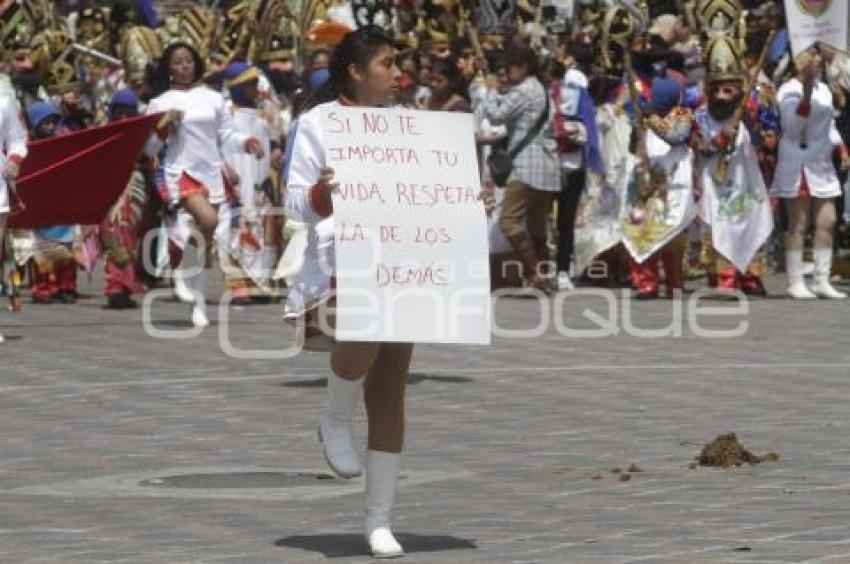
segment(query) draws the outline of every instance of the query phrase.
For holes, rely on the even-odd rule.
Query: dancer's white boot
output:
[[[793,299],[814,299],[817,297],[806,285],[804,281],[803,266],[803,254],[802,250],[788,250],[786,253],[786,268],[789,286],[787,292]]]
[[[374,557],[381,558],[389,558],[401,556],[405,553],[391,531],[390,519],[394,501],[401,455],[387,452],[368,450],[366,456],[366,521],[365,536]]]
[[[814,270],[814,283],[810,288],[813,293],[820,298],[833,299],[843,299],[847,298],[847,294],[836,289],[832,285],[830,281],[833,253],[832,248],[827,248],[819,249],[817,248],[813,250]]]
[[[206,313],[205,282],[205,274],[203,269],[200,269],[198,273],[191,277],[192,293],[193,298],[192,303],[191,318],[193,326],[201,328],[209,326],[209,320]]]
[[[180,302],[187,303],[194,303],[192,291],[188,284],[187,285],[185,274],[181,265],[177,265],[173,270],[172,274],[174,295]]]
[[[331,371],[328,378],[326,407],[320,418],[318,437],[323,449],[324,455],[331,469],[340,477],[349,478],[360,476],[362,472],[360,461],[353,441],[353,417],[358,404],[358,399],[362,394],[363,384],[365,377],[352,381],[341,378]]]

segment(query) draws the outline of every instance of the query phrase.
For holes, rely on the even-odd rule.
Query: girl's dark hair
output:
[[[338,99],[341,95],[352,96],[349,72],[349,66],[354,65],[362,69],[366,69],[370,61],[382,47],[396,48],[393,40],[378,26],[370,25],[359,28],[347,34],[335,48],[332,54],[329,66],[330,78],[328,82],[314,93],[305,103],[303,111],[306,111],[320,104]]]
[[[527,71],[528,76],[537,76],[539,79],[539,72],[540,68],[538,56],[532,48],[528,46],[519,44],[512,44],[505,50],[503,62],[505,66],[525,66]]]
[[[440,75],[446,78],[450,84],[452,93],[456,94],[469,101],[468,82],[458,67],[454,58],[448,58],[444,59],[436,58],[432,60],[432,74]]]
[[[194,62],[194,77],[193,82],[197,82],[204,76],[205,70],[204,61],[194,47],[188,43],[179,41],[167,46],[160,57],[156,66],[153,71],[149,76],[151,96],[156,97],[170,89],[171,84],[170,73],[170,61],[173,54],[178,48],[185,48],[189,50]]]

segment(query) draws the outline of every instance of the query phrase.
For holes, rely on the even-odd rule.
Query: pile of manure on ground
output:
[[[774,462],[780,459],[776,452],[769,452],[761,456],[754,454],[745,448],[739,441],[735,433],[724,434],[720,435],[711,442],[705,445],[696,461],[703,466],[726,468],[740,466],[744,464],[758,464],[762,462]]]

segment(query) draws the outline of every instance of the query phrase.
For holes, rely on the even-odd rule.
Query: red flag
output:
[[[34,228],[54,225],[99,224],[125,188],[142,147],[162,114],[153,114],[124,120],[103,126],[29,143],[27,156],[24,160],[14,189],[25,207],[22,212],[10,216],[8,222],[10,228]]]

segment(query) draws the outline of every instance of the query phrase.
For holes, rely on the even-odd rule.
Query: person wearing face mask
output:
[[[140,155],[136,162],[125,189],[92,236],[97,236],[105,258],[105,268],[104,293],[107,298],[107,307],[118,310],[137,308],[137,304],[132,298],[133,294],[142,292],[144,288],[138,278],[139,254],[143,223],[147,206],[148,185],[151,180],[144,158]],[[128,87],[116,92],[111,98],[107,109],[109,124],[139,116],[139,101],[134,91]]]
[[[268,155],[258,160],[237,147],[225,146],[224,151],[225,161],[238,178],[238,184],[219,209],[219,221],[215,236],[225,277],[225,284],[231,294],[231,304],[244,305],[268,300],[269,276],[277,251],[274,245],[267,209],[275,204],[277,192],[270,180],[270,163]],[[264,148],[270,149],[270,127],[258,108],[260,75],[257,68],[244,61],[236,61],[227,66],[224,76],[230,97],[227,110],[233,117],[234,128],[242,134],[258,139]]]
[[[623,224],[623,241],[631,256],[630,266],[632,279],[637,291],[636,297],[640,299],[656,298],[659,293],[659,262],[663,263],[667,298],[680,298],[684,287],[682,272],[684,252],[688,237],[683,234],[695,217],[692,164],[693,155],[690,143],[693,127],[693,113],[681,106],[684,90],[677,80],[656,78],[651,85],[650,109],[645,134],[646,161],[638,154],[636,168],[646,169],[649,179],[647,186],[638,184],[627,200],[627,216]]]
[[[224,201],[226,184],[233,184],[232,179],[226,179],[222,146],[235,146],[259,159],[264,156],[265,151],[257,139],[238,132],[234,127],[232,117],[226,110],[223,96],[199,82],[204,75],[204,64],[198,52],[190,44],[177,41],[165,48],[151,79],[151,89],[154,96],[147,109],[147,115],[163,112],[164,116],[146,146],[145,152],[149,157],[158,158],[160,167],[160,193],[171,212],[169,219],[171,247],[170,254],[175,276],[175,288],[182,277],[180,264],[189,239],[187,228],[193,222],[203,241],[195,241],[195,246],[209,251],[218,221],[217,207]],[[204,293],[204,270],[209,258],[206,252],[198,260],[199,273],[191,277],[192,291],[176,290],[192,303],[191,320],[196,327],[206,327],[209,323],[206,313]]]
[[[27,45],[17,45],[12,48],[11,56],[8,65],[9,76],[17,99],[21,107],[27,108],[33,103],[39,100],[44,100],[48,98],[44,85],[44,79],[39,71],[33,67],[30,49]]]
[[[830,280],[833,251],[833,232],[836,221],[835,198],[840,195],[841,189],[833,163],[833,154],[838,149],[841,153],[841,166],[846,170],[850,164],[850,158],[836,127],[832,91],[821,79],[823,58],[815,47],[798,55],[795,59],[796,74],[778,90],[777,97],[783,134],[778,147],[778,161],[771,194],[786,201],[788,214],[786,265],[788,280],[788,294],[795,299],[811,299],[816,298],[842,299],[848,296],[832,286]],[[810,286],[805,285],[803,271],[803,248],[810,213],[814,219],[814,283]]]
[[[743,55],[738,51],[735,41],[724,36],[711,42],[706,52],[707,66],[707,103],[696,111],[697,133],[695,141],[700,156],[697,179],[703,190],[698,213],[710,230],[705,232],[705,239],[711,243],[705,247],[705,262],[709,273],[717,273],[717,291],[722,295],[731,294],[739,290],[748,295],[762,296],[766,293],[761,277],[764,273],[765,263],[762,247],[772,232],[773,226],[772,211],[756,153],[749,132],[743,123],[736,125],[731,121],[742,101],[747,68]],[[728,166],[724,175],[715,174],[722,160]]]

